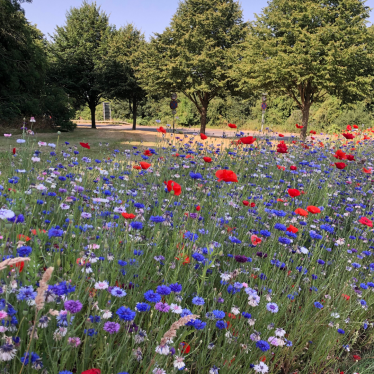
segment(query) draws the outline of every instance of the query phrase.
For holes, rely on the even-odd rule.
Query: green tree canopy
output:
[[[54,35],[50,50],[55,79],[59,82],[66,92],[75,99],[75,104],[77,108],[86,103],[90,107],[91,115],[92,128],[96,128],[95,121],[95,108],[99,104],[102,97],[105,97],[107,86],[104,81],[102,60],[107,51],[107,42],[113,30],[109,25],[108,17],[95,3],[89,4],[85,0],[80,8],[71,8],[67,15],[66,25],[62,27],[57,27]]]
[[[161,34],[156,34],[144,52],[142,62],[137,70],[137,74],[144,88],[149,92],[169,95],[172,91],[181,92],[194,103],[200,115],[201,132],[205,133],[208,106],[213,98],[232,88],[230,73],[230,49],[244,40],[247,25],[242,21],[242,13],[239,3],[233,0],[186,0],[180,2],[176,13],[173,17],[170,26]]]
[[[27,115],[36,114],[35,109],[38,105],[38,100],[42,91],[44,79],[46,71],[46,63],[45,44],[42,33],[35,27],[29,24],[24,15],[18,3],[14,1],[4,0],[0,0],[0,117],[11,117],[19,115]]]
[[[139,51],[145,48],[146,43],[143,34],[131,24],[113,32],[108,42],[107,51],[102,62],[103,79],[107,89],[106,97],[115,100],[124,100],[128,102],[133,119],[133,129],[136,130],[137,110],[140,102],[144,100],[146,96],[146,92],[141,87],[135,75],[135,70],[139,63]]]
[[[364,5],[364,0],[273,0],[269,4],[250,26],[250,32],[241,54],[240,64],[234,65],[233,76],[238,82],[241,91],[257,89],[268,90],[278,95],[287,95],[294,100],[302,112],[302,138],[306,137],[310,108],[313,103],[324,100],[327,94],[332,94],[346,102],[358,100],[369,93],[372,80],[369,67],[372,63],[373,55],[366,20],[369,16],[369,8]]]

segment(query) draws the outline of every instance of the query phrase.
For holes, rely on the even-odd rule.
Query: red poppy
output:
[[[80,374],[101,374],[101,370],[100,369],[92,368],[94,369],[90,369],[83,372]]]
[[[19,269],[19,273],[21,273],[24,267],[24,262],[22,261],[20,262],[18,262],[14,265],[10,265],[10,268],[14,268],[14,267]]]
[[[37,230],[36,229],[32,229],[31,232],[33,235],[37,235]],[[39,233],[46,233],[46,230],[44,230],[38,229]]]
[[[203,157],[203,160],[207,163],[211,163],[212,161],[213,160],[209,157]]]
[[[266,360],[266,356],[261,356],[260,359],[260,361],[265,362]]]
[[[341,150],[337,150],[335,154],[334,156],[333,154],[334,157],[340,160],[344,160],[348,158],[347,157],[346,153]]]
[[[84,143],[80,142],[80,144],[83,148],[90,149],[90,147],[88,143]]]
[[[356,161],[355,158],[355,156],[353,155],[347,155],[347,160],[350,161]]]
[[[301,216],[305,216],[304,217],[308,216],[308,212],[301,208],[297,208],[295,211],[295,213]]]
[[[283,166],[277,165],[277,168],[280,170],[284,171],[285,169],[285,167]]]
[[[312,130],[311,129],[310,134],[312,134],[316,135],[316,131]]]
[[[339,163],[335,163],[336,168],[342,170],[340,169],[344,169],[346,166],[346,164],[342,162],[337,162]]]
[[[133,219],[137,216],[131,213],[128,213],[124,212],[120,215],[122,215],[124,219]]]
[[[296,126],[298,129],[302,129],[304,127],[301,125],[296,124]]]
[[[369,227],[373,227],[373,222],[369,219],[365,217],[361,217],[359,220],[360,223]]]
[[[14,156],[16,153],[16,148],[13,148],[12,152]]]
[[[146,156],[152,156],[152,154],[150,150],[145,150],[143,154]]]
[[[300,191],[296,189],[288,189],[288,193],[290,197],[294,198],[300,195]]]
[[[297,167],[293,165],[291,167],[290,165],[290,170],[295,171],[297,170]]]
[[[278,134],[279,137],[284,137],[284,135],[282,134]]]
[[[262,239],[258,237],[256,236],[258,235],[252,235],[251,237],[251,241],[254,246],[257,246],[258,243],[259,245],[262,241]]]
[[[135,165],[134,164],[133,169],[140,170],[141,170],[141,166],[137,165]]]
[[[189,345],[185,342],[181,342],[183,343],[180,343],[181,348],[179,349],[181,349],[181,353],[183,353],[188,354],[190,351],[190,345]]]
[[[256,204],[252,202],[250,205],[251,208],[252,206],[252,208],[256,206]]]
[[[299,229],[293,226],[291,224],[287,229],[288,232],[291,232],[296,234],[299,230],[297,230]]]
[[[164,182],[164,185],[165,183],[169,192],[173,191],[175,196],[179,196],[181,194],[182,190],[180,185],[172,180],[167,181],[169,182]]]
[[[145,170],[147,169],[152,165],[146,162],[140,162],[140,164],[141,168]]]
[[[358,129],[359,127],[357,125],[353,125],[353,128]]]
[[[363,168],[363,172],[369,174],[373,173],[372,172],[372,169],[369,169]]]
[[[228,126],[228,127],[232,128],[236,128],[238,127],[234,124],[229,123]]]
[[[257,139],[251,136],[246,136],[248,137],[244,137],[240,138],[238,142],[244,144],[253,144],[256,140]]]
[[[351,299],[350,298],[350,296],[345,294],[342,294],[342,297],[347,300]]]
[[[317,214],[321,212],[321,211],[318,207],[314,206],[308,206],[307,209],[310,213],[315,214]]]
[[[200,211],[201,209],[201,207],[199,205],[195,207],[196,211]]]
[[[347,131],[351,131],[352,129],[353,128],[349,125],[347,125],[346,130]]]
[[[222,170],[218,170],[215,175],[218,179],[218,182],[222,181],[227,182],[238,182],[237,176],[236,175],[233,171],[224,169]]]
[[[362,359],[361,358],[359,355],[353,355],[353,358],[358,361]]]
[[[32,239],[29,238],[29,237],[22,234],[19,234],[18,237],[19,240],[24,239],[22,240],[26,240],[26,242]]]
[[[201,133],[200,136],[201,140],[205,140],[209,138],[204,134]]]
[[[166,134],[166,129],[161,126],[157,129],[157,132],[162,132],[160,133]]]
[[[286,144],[285,145],[284,141],[281,141],[277,146],[277,153],[288,153],[288,148]]]
[[[248,206],[250,204],[249,201],[245,200],[242,201],[243,205]]]
[[[183,262],[183,265],[189,264],[190,262],[190,258],[187,256],[186,256]]]
[[[343,133],[342,135],[348,140],[354,139],[354,135],[349,133]]]

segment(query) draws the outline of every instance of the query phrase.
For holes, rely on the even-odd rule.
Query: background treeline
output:
[[[103,101],[110,101],[112,119],[133,123],[133,129],[138,125],[155,125],[158,119],[163,124],[172,123],[172,115],[169,106],[171,92],[178,92],[178,106],[175,122],[180,126],[200,126],[203,133],[206,127],[225,127],[230,121],[248,129],[257,129],[261,118],[261,92],[268,92],[266,126],[276,130],[295,131],[295,123],[311,124],[314,130],[331,133],[339,131],[349,124],[372,125],[373,117],[373,28],[365,25],[370,11],[361,0],[335,0],[326,4],[322,1],[273,0],[254,23],[243,22],[240,4],[233,0],[186,0],[180,4],[170,24],[162,34],[156,34],[148,43],[138,29],[129,24],[118,29],[110,24],[107,14],[94,3],[83,2],[80,8],[70,8],[65,25],[57,27],[49,42],[38,29],[27,21],[21,6],[22,0],[0,0],[0,128],[19,127],[22,118],[36,117],[38,126],[57,126],[62,129],[74,129],[71,119],[91,120],[93,129],[97,120],[103,120]]]
[[[69,98],[61,85],[57,82],[53,82],[49,61],[47,43],[41,32],[27,21],[19,3],[14,0],[0,0],[0,127],[5,128],[9,126],[19,128],[22,124],[22,118],[27,116],[27,122],[32,115],[37,118],[36,126],[56,124],[67,127],[71,125],[70,119],[74,117],[73,100]]]
[[[373,114],[370,101],[353,103],[348,105],[342,105],[341,100],[331,96],[322,103],[316,105],[311,111],[310,122],[314,130],[332,134],[340,131],[345,128],[347,124],[364,124],[366,128],[373,126]],[[227,95],[226,97],[213,99],[208,109],[208,127],[227,128],[228,123],[235,123],[246,129],[258,130],[262,115],[261,106],[261,98],[244,100],[240,98]],[[300,110],[294,105],[293,100],[286,97],[274,97],[270,96],[267,101],[268,105],[265,118],[266,122],[265,126],[274,130],[295,132],[295,123],[302,123],[302,115]],[[170,98],[150,98],[139,106],[137,124],[141,126],[151,126],[158,125],[157,120],[164,124],[172,124],[172,114],[169,106]],[[179,104],[175,118],[175,123],[184,127],[200,127],[199,113],[193,104],[180,94]],[[132,114],[126,101],[113,101],[107,100],[111,105],[112,119],[117,121],[132,122]],[[76,118],[91,121],[90,109],[86,106],[79,109],[76,113]],[[103,108],[100,104],[96,109],[96,117],[98,121],[103,121]]]

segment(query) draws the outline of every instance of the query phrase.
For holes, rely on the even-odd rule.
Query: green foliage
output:
[[[187,0],[180,3],[176,13],[173,17],[170,26],[161,34],[157,34],[144,51],[144,56],[137,72],[143,86],[148,92],[169,95],[172,91],[181,92],[195,105],[200,115],[201,125],[201,132],[205,132],[208,104],[217,96],[231,88],[231,80],[229,76],[230,66],[230,52],[231,48],[244,40],[246,24],[242,20],[242,12],[238,3],[233,0],[207,0],[203,2],[199,0]]]
[[[106,87],[106,97],[116,100],[128,100],[129,106],[133,120],[133,129],[136,129],[136,122],[138,107],[146,99],[146,93],[139,85],[138,80],[135,76],[134,70],[139,64],[139,51],[145,47],[145,42],[144,35],[131,24],[127,25],[117,31],[113,31],[108,42],[107,52],[102,62],[103,77]]]
[[[54,74],[54,78],[75,101],[74,104],[77,109],[86,103],[89,107],[91,111],[92,128],[95,128],[95,109],[104,95],[106,88],[102,66],[103,59],[107,52],[107,45],[112,29],[109,25],[108,20],[108,16],[97,7],[96,3],[90,4],[84,1],[80,8],[71,8],[67,15],[66,25],[61,27],[56,27],[56,32],[53,37],[53,43],[50,45],[51,63]]]
[[[46,57],[44,51],[44,43],[41,32],[33,26],[28,23],[18,4],[7,0],[0,0],[0,118],[9,118],[20,115],[37,115],[41,113],[41,109],[38,100],[42,89],[46,71]]]
[[[302,112],[303,135],[306,134],[310,108],[313,103],[324,101],[328,93],[340,97],[345,102],[358,100],[369,92],[372,78],[368,73],[372,64],[372,36],[367,31],[366,20],[369,16],[369,8],[364,6],[364,2],[360,0],[343,0],[327,2],[323,0],[272,0],[255,22],[251,24],[247,42],[241,52],[241,61],[233,70],[233,75],[238,81],[240,90],[249,90],[258,89],[270,91],[278,96],[286,95],[292,98]]]

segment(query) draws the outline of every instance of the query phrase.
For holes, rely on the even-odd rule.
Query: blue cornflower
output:
[[[26,286],[20,288],[17,295],[17,300],[23,300],[27,301],[34,300],[37,295],[37,292],[35,292],[32,286]]]
[[[334,233],[334,228],[332,226],[325,224],[324,224],[320,226],[321,229],[330,233]]]
[[[318,259],[317,262],[318,264],[323,265],[325,264],[325,261],[321,260],[323,259]]]
[[[206,327],[206,323],[198,319],[196,319],[195,321],[194,319],[192,326],[197,330],[201,330],[205,328]]]
[[[212,314],[214,315],[215,319],[224,319],[225,317],[225,312],[218,310],[213,310]]]
[[[189,309],[185,308],[186,309],[182,309],[182,313],[179,315],[182,317],[184,317],[188,315],[192,315],[193,314]]]
[[[122,306],[116,312],[120,319],[127,321],[131,321],[135,318],[136,314],[137,313],[133,311],[129,308]]]
[[[266,309],[272,313],[277,313],[279,309],[278,305],[275,303],[269,303],[266,305]]]
[[[227,323],[224,321],[220,320],[216,322],[216,327],[219,329],[225,329],[227,327]]]
[[[189,175],[192,179],[202,179],[202,175],[199,173],[190,172]]]
[[[322,239],[322,235],[319,234],[314,231],[315,230],[310,230],[309,233],[310,237],[313,239],[319,240]]]
[[[151,222],[160,223],[164,222],[166,220],[161,216],[151,216],[150,219]]]
[[[193,257],[196,261],[200,262],[203,262],[205,259],[205,257],[201,254],[197,252],[196,252],[192,255],[192,259]]]
[[[177,283],[173,283],[175,284],[170,284],[169,286],[172,292],[179,293],[182,291],[182,285],[181,285]]]
[[[28,246],[23,246],[18,248],[17,249],[17,253],[19,257],[29,257],[29,256],[32,252],[32,248]]]
[[[279,237],[278,240],[281,244],[287,244],[287,245],[291,243],[291,240],[287,238],[283,237]]]
[[[323,309],[323,305],[322,304],[318,302],[314,302],[314,306],[319,309]]]
[[[250,314],[246,312],[242,312],[242,316],[247,319],[250,319],[252,317],[251,314]]]
[[[278,223],[276,223],[274,227],[276,229],[282,231],[286,231],[287,227],[285,225]]]
[[[131,222],[130,225],[133,229],[140,230],[143,228],[143,223],[141,222],[133,221],[135,222]]]
[[[49,238],[54,237],[62,237],[63,233],[63,230],[52,228],[48,230],[48,234]]]
[[[169,295],[172,291],[173,290],[169,287],[165,285],[161,285],[157,287],[156,292],[157,294],[162,295]]]
[[[345,334],[345,331],[341,329],[337,329],[337,332],[340,334]]]
[[[192,300],[192,303],[195,305],[204,305],[205,303],[204,299],[201,297],[196,296],[196,298],[195,296]]]
[[[256,347],[260,349],[260,350],[264,352],[269,350],[270,349],[270,345],[265,341],[264,340],[260,340],[256,342]]]
[[[149,290],[144,293],[144,298],[149,302],[156,303],[160,301],[161,300],[161,296],[153,291],[154,290]]]
[[[229,239],[232,243],[237,244],[241,244],[241,240],[237,239],[236,237],[230,236],[229,235]]]
[[[115,296],[116,297],[123,297],[127,295],[127,294],[124,290],[119,287],[113,287],[111,291],[110,290],[111,295]]]
[[[265,237],[269,237],[271,236],[271,232],[267,230],[260,230],[260,234]]]
[[[145,303],[137,303],[136,306],[136,310],[140,312],[146,312],[150,310],[151,306],[149,304]]]

